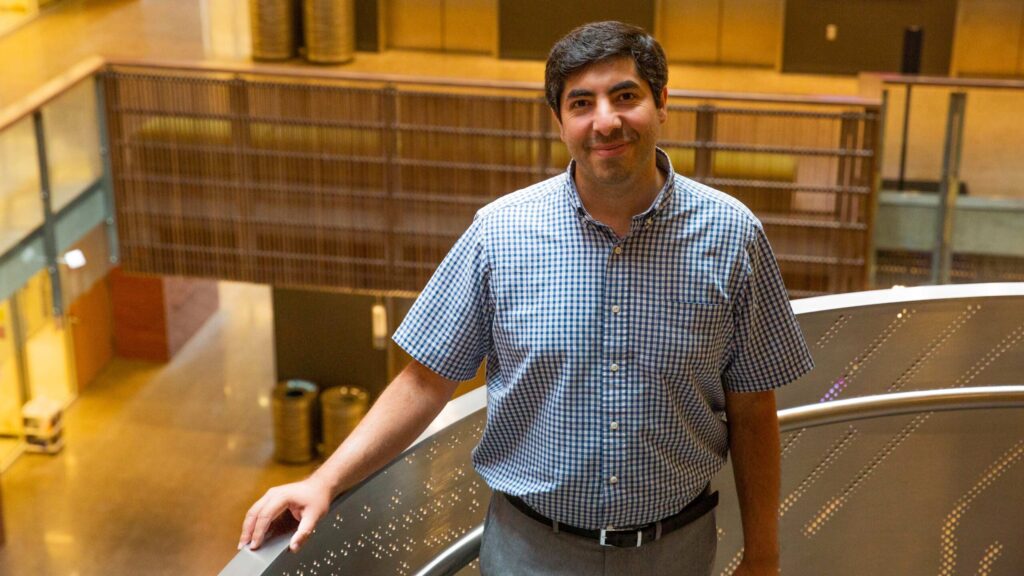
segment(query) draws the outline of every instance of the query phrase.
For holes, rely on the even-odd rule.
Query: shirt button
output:
[[[615,246],[614,251],[613,249],[614,254],[618,255],[622,254],[623,250],[621,246]]]
[[[610,369],[612,372],[616,372],[619,370],[619,366],[617,363],[613,363],[612,365],[611,363]]]
[[[609,477],[608,481],[609,483],[614,485],[615,484],[619,481],[618,480],[617,476],[613,475]]]
[[[614,431],[619,429],[619,424],[616,422],[611,422],[610,425],[610,429]]]
[[[614,305],[610,308],[613,313],[613,314],[617,314],[620,312],[620,308],[618,305]]]

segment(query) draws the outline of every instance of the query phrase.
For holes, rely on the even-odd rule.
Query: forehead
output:
[[[644,90],[649,90],[647,83],[638,73],[634,60],[627,56],[623,56],[597,61],[567,76],[562,94],[563,101],[573,90],[580,89],[595,93],[601,93],[627,80],[632,80]]]

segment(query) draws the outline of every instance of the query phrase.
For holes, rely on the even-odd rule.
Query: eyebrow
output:
[[[626,80],[615,84],[609,91],[609,95],[623,90],[640,88],[639,86],[634,80]],[[593,91],[581,88],[570,90],[566,95],[566,99],[570,99],[582,97],[588,97],[594,95]]]

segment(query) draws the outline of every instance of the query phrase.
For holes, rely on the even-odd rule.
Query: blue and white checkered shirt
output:
[[[814,366],[792,311],[776,263],[759,221],[736,199],[674,173],[666,155],[658,151],[659,168],[670,177],[650,208],[633,219],[630,233],[624,239],[586,213],[569,172],[498,199],[481,210],[437,270],[395,334],[393,340],[419,362],[449,380],[470,380],[486,357],[488,409],[485,431],[473,454],[474,467],[492,489],[520,497],[539,513],[564,523],[590,529],[643,525],[673,514],[698,495],[724,464],[728,447],[724,391],[763,391],[789,383]]]

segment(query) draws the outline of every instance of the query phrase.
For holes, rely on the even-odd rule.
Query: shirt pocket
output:
[[[699,302],[665,299],[659,302],[653,311],[655,328],[650,337],[643,339],[640,355],[647,368],[669,383],[677,383],[695,378],[701,382],[717,378],[730,329],[730,318],[729,307],[726,303],[708,302]]]

